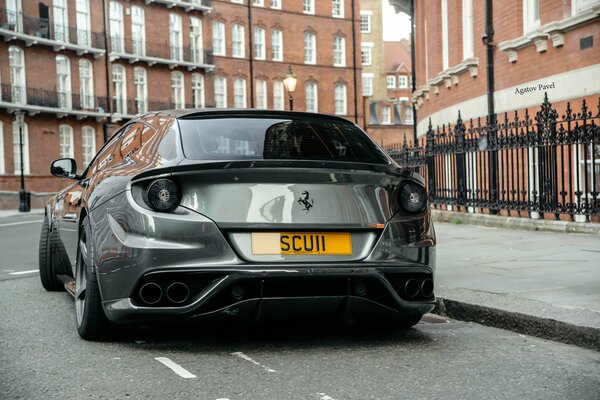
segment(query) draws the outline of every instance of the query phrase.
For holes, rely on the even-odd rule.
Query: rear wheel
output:
[[[57,275],[66,274],[70,274],[67,268],[64,266],[60,252],[60,242],[51,232],[49,226],[48,217],[45,217],[42,225],[39,246],[39,270],[41,282],[44,288],[49,291],[59,291],[64,290],[64,285]]]
[[[94,267],[89,263],[87,233],[85,228],[86,218],[81,229],[80,237],[77,255],[76,272],[76,282],[75,305],[77,328],[79,335],[86,340],[105,340],[109,338],[111,333],[111,324],[107,318],[102,307],[100,292]]]

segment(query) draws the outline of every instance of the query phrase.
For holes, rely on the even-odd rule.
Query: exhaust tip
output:
[[[407,298],[414,298],[418,295],[420,287],[420,286],[419,282],[415,279],[409,279],[405,284],[404,291]]]
[[[172,302],[177,304],[185,302],[189,296],[189,289],[187,285],[181,282],[173,282],[167,289],[166,295],[168,299]]]
[[[421,285],[421,292],[424,297],[430,297],[433,293],[434,288],[434,284],[432,279],[424,279]]]
[[[159,302],[162,298],[162,288],[156,283],[151,282],[145,284],[140,288],[139,293],[140,298],[147,304],[151,305]]]

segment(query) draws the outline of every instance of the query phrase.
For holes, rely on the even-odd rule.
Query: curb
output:
[[[540,338],[600,351],[600,329],[576,325],[552,319],[533,316],[460,301],[438,297],[436,306],[432,313],[458,320],[477,323],[488,326],[507,330]]]

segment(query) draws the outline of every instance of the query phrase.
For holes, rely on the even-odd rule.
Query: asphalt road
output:
[[[472,324],[430,317],[407,332],[352,328],[324,322],[302,320],[294,324],[227,327],[178,326],[137,328],[117,340],[107,343],[85,342],[78,337],[75,329],[73,300],[65,293],[51,293],[43,291],[37,273],[10,274],[37,269],[37,243],[40,223],[28,223],[41,216],[0,218],[0,399],[102,398],[107,399],[141,398],[180,399],[313,399],[317,400],[370,399],[598,399],[600,395],[600,353]]]

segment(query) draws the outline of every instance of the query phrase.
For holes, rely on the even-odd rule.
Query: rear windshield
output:
[[[220,117],[204,119],[179,119],[185,157],[197,160],[291,160],[313,160],[354,162],[376,164],[389,164],[389,160],[384,154],[362,131],[352,124],[341,121],[312,118],[291,119],[276,117],[259,118],[237,117],[224,118]]]

